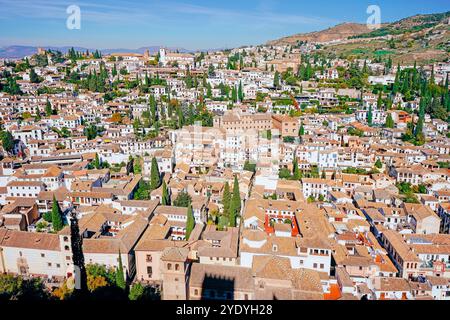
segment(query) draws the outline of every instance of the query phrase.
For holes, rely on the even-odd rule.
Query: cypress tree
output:
[[[434,65],[433,63],[432,68],[430,79],[430,85],[434,85],[435,83],[435,74]]]
[[[166,206],[170,205],[170,201],[167,186],[165,180],[163,180],[162,187],[162,205]]]
[[[56,232],[58,232],[63,229],[64,224],[62,218],[62,213],[58,203],[55,197],[55,195],[53,195],[52,214],[52,220],[53,230]]]
[[[29,75],[30,81],[32,83],[40,83],[39,78],[34,69],[35,68],[31,68]]]
[[[280,75],[278,71],[276,71],[274,77],[274,86],[275,88],[279,88],[280,86]]]
[[[375,167],[379,169],[381,169],[383,165],[381,161],[379,160],[381,159],[377,159],[376,164],[375,162]]]
[[[369,126],[372,126],[373,124],[373,116],[372,105],[370,105],[369,108],[367,116],[367,121]]]
[[[294,179],[296,180],[300,180],[301,178],[301,173],[298,166],[298,162],[296,157],[294,157],[293,166],[293,171]]]
[[[223,207],[223,213],[225,216],[229,216],[230,212],[230,207],[231,195],[229,185],[227,181],[225,184],[222,201]]]
[[[82,246],[83,242],[83,238],[80,234],[78,223],[78,219],[76,218],[76,214],[72,214],[71,219],[70,229],[71,235],[71,239],[72,259],[75,271],[75,286],[73,296],[76,298],[84,298],[88,291],[87,282],[87,275],[84,262],[84,256]]]
[[[123,270],[123,266],[122,262],[121,253],[119,249],[119,255],[118,260],[119,258],[119,264],[116,271],[116,286],[124,290],[126,289],[126,285],[125,276]]]
[[[400,64],[398,64],[396,75],[394,83],[392,93],[395,95],[398,91],[399,87],[400,83],[399,85],[400,77]]]
[[[299,136],[301,136],[305,135],[305,131],[304,126],[302,121],[299,131]]]
[[[98,154],[97,152],[95,155],[95,158],[93,162],[93,167],[94,165],[95,169],[100,169],[101,164],[100,161]]]
[[[118,71],[117,73],[116,63],[115,65],[114,63],[112,71],[112,75],[113,77],[117,76]]]
[[[52,106],[49,100],[47,100],[45,110],[46,116],[51,116],[52,114]]]
[[[382,95],[382,91],[380,89],[379,95],[377,101],[377,107],[380,111],[381,110],[383,103]]]
[[[150,186],[151,190],[154,190],[158,188],[161,184],[161,178],[158,166],[157,161],[155,157],[153,157],[152,160],[151,167],[151,171]]]
[[[394,128],[395,124],[391,114],[389,112],[386,118],[385,127],[388,128]]]
[[[417,124],[415,128],[415,136],[417,141],[420,141],[423,136],[424,120],[424,119],[421,115],[418,120]]]
[[[191,204],[189,203],[187,211],[187,215],[186,230],[186,234],[185,239],[188,240],[189,240],[191,234],[195,226],[195,221]]]
[[[238,98],[238,94],[235,87],[233,87],[232,90],[232,100],[235,104],[237,102]]]
[[[242,102],[244,99],[244,95],[243,91],[242,82],[240,81],[238,89],[238,96],[240,101]]]
[[[153,95],[151,95],[150,98],[150,107],[151,123],[154,124],[157,120],[157,104],[155,99]]]
[[[236,176],[235,175],[233,190],[233,194],[231,199],[230,210],[230,226],[235,228],[236,224],[236,219],[239,214],[240,214],[241,208],[241,199],[240,195],[239,184]]]

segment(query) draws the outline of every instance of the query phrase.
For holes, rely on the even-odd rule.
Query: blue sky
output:
[[[450,11],[450,1],[446,0],[338,0],[207,0],[148,0],[144,1],[114,0],[0,0],[0,45],[81,46],[91,48],[135,48],[154,45],[175,46],[191,49],[219,48],[261,43],[284,36],[302,32],[317,31],[344,22],[366,22],[368,15],[365,11],[370,4],[380,5],[382,22],[392,21],[419,13],[430,13]],[[81,30],[66,29],[67,14],[65,9],[70,5],[78,5],[81,10]]]

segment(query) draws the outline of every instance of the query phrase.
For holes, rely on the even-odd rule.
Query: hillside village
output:
[[[1,119],[0,206],[0,278],[37,282],[48,299],[70,299],[81,255],[87,275],[87,290],[93,294],[105,288],[126,292],[133,301],[147,294],[149,299],[178,300],[220,299],[238,300],[450,300],[450,206],[449,61],[426,63],[402,63],[386,53],[375,59],[327,56],[316,42],[300,41],[289,44],[252,46],[214,52],[180,53],[161,48],[157,54],[81,52],[72,49],[65,53],[40,48],[37,54],[20,59],[0,59],[0,113]]]

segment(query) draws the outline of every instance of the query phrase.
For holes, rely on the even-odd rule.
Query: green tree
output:
[[[2,144],[3,147],[5,151],[10,152],[12,152],[13,149],[15,144],[14,142],[14,138],[11,133],[12,132],[6,131],[1,131],[0,133]]]
[[[55,195],[53,195],[52,214],[52,220],[53,230],[56,232],[58,232],[63,229],[64,225],[62,217],[62,212],[56,199]]]
[[[383,166],[382,161],[381,163],[380,159],[377,159],[376,164],[375,162],[375,167],[379,169],[381,169]]]
[[[29,76],[31,84],[32,83],[38,83],[40,82],[40,78],[39,77],[36,73],[34,69],[35,68],[31,68]]]
[[[46,103],[45,112],[47,117],[51,116],[53,112],[52,107],[52,106],[49,100],[48,99]]]
[[[381,91],[380,89],[379,94],[377,101],[377,107],[380,111],[383,105],[382,90]]]
[[[95,158],[93,162],[93,167],[96,169],[100,169],[101,165],[101,163],[97,152],[95,155]]]
[[[150,186],[151,190],[153,190],[158,189],[161,184],[161,176],[159,170],[159,169],[156,158],[154,157],[152,158],[151,169]]]
[[[7,274],[0,274],[0,301],[6,300],[25,301],[38,301],[47,300],[49,297],[48,291],[46,290],[44,285],[41,279],[33,278],[29,279],[25,279],[20,276],[18,276]]]
[[[87,275],[95,278],[96,277],[101,277],[107,280],[108,285],[115,285],[116,279],[116,273],[114,268],[108,268],[104,265],[96,264],[89,264],[87,265],[86,266],[86,271]]]
[[[136,283],[131,287],[129,295],[129,300],[134,301],[140,300],[142,297],[144,293],[145,289],[140,283]]]
[[[222,199],[223,209],[223,213],[225,216],[229,216],[230,212],[230,207],[231,195],[229,186],[228,182],[226,182],[224,188],[223,196]]]
[[[165,180],[163,180],[162,187],[162,197],[161,204],[164,206],[168,206],[170,205],[170,201],[167,186]]]
[[[287,168],[283,168],[279,170],[279,178],[282,179],[287,180],[292,178],[290,170],[287,169]]]
[[[299,171],[298,161],[296,157],[294,157],[293,166],[293,178],[296,180],[300,180],[302,178],[300,170]]]
[[[235,87],[233,87],[232,90],[232,100],[235,104],[236,103],[238,99],[238,95],[237,91]]]
[[[133,173],[136,174],[142,174],[142,170],[141,159],[140,157],[137,157],[133,159]]]
[[[244,94],[243,89],[242,82],[240,81],[238,89],[238,96],[240,102],[241,100],[241,103],[244,99]]]
[[[236,227],[236,219],[240,213],[241,209],[241,199],[240,194],[239,185],[236,175],[234,179],[233,194],[231,199],[230,208],[230,226],[232,227]]]
[[[247,171],[251,172],[256,173],[256,165],[255,163],[251,163],[248,161],[246,161],[244,165],[244,170]]]
[[[185,239],[188,240],[189,240],[191,234],[195,226],[195,219],[193,213],[192,207],[190,203],[189,203],[187,211],[187,215],[186,230],[186,234]]]
[[[88,290],[87,283],[87,275],[84,260],[83,245],[83,239],[80,233],[78,222],[78,219],[74,213],[71,218],[70,228],[71,240],[72,258],[73,264],[75,268],[75,274],[76,282],[80,285],[75,287],[73,295],[76,298],[84,299]]]
[[[139,183],[139,184],[138,188],[134,194],[134,199],[137,200],[150,200],[150,190],[151,192],[150,184],[142,180]]]
[[[367,122],[369,126],[372,126],[373,124],[373,114],[372,105],[370,105],[369,108],[367,116]]]
[[[41,119],[41,113],[39,108],[37,106],[36,110],[35,119],[36,122],[39,122]]]
[[[280,75],[278,71],[276,71],[274,77],[274,87],[278,89],[279,87],[280,89]]]
[[[123,268],[122,259],[120,250],[119,249],[118,266],[116,272],[116,286],[124,290],[126,289],[126,282],[124,273]]]
[[[180,192],[175,200],[174,199],[173,206],[178,207],[184,207],[186,208],[191,204],[192,200],[191,196],[186,192],[182,191],[183,192]]]
[[[305,135],[305,131],[304,126],[302,121],[299,131],[299,135],[300,137],[304,135]]]
[[[388,113],[387,117],[386,118],[385,127],[388,128],[394,128],[395,126],[394,120],[393,119],[391,113]]]

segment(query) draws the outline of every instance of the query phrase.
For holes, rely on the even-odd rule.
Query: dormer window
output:
[[[279,251],[278,250],[278,246],[274,244],[272,247],[272,251],[275,252]]]

